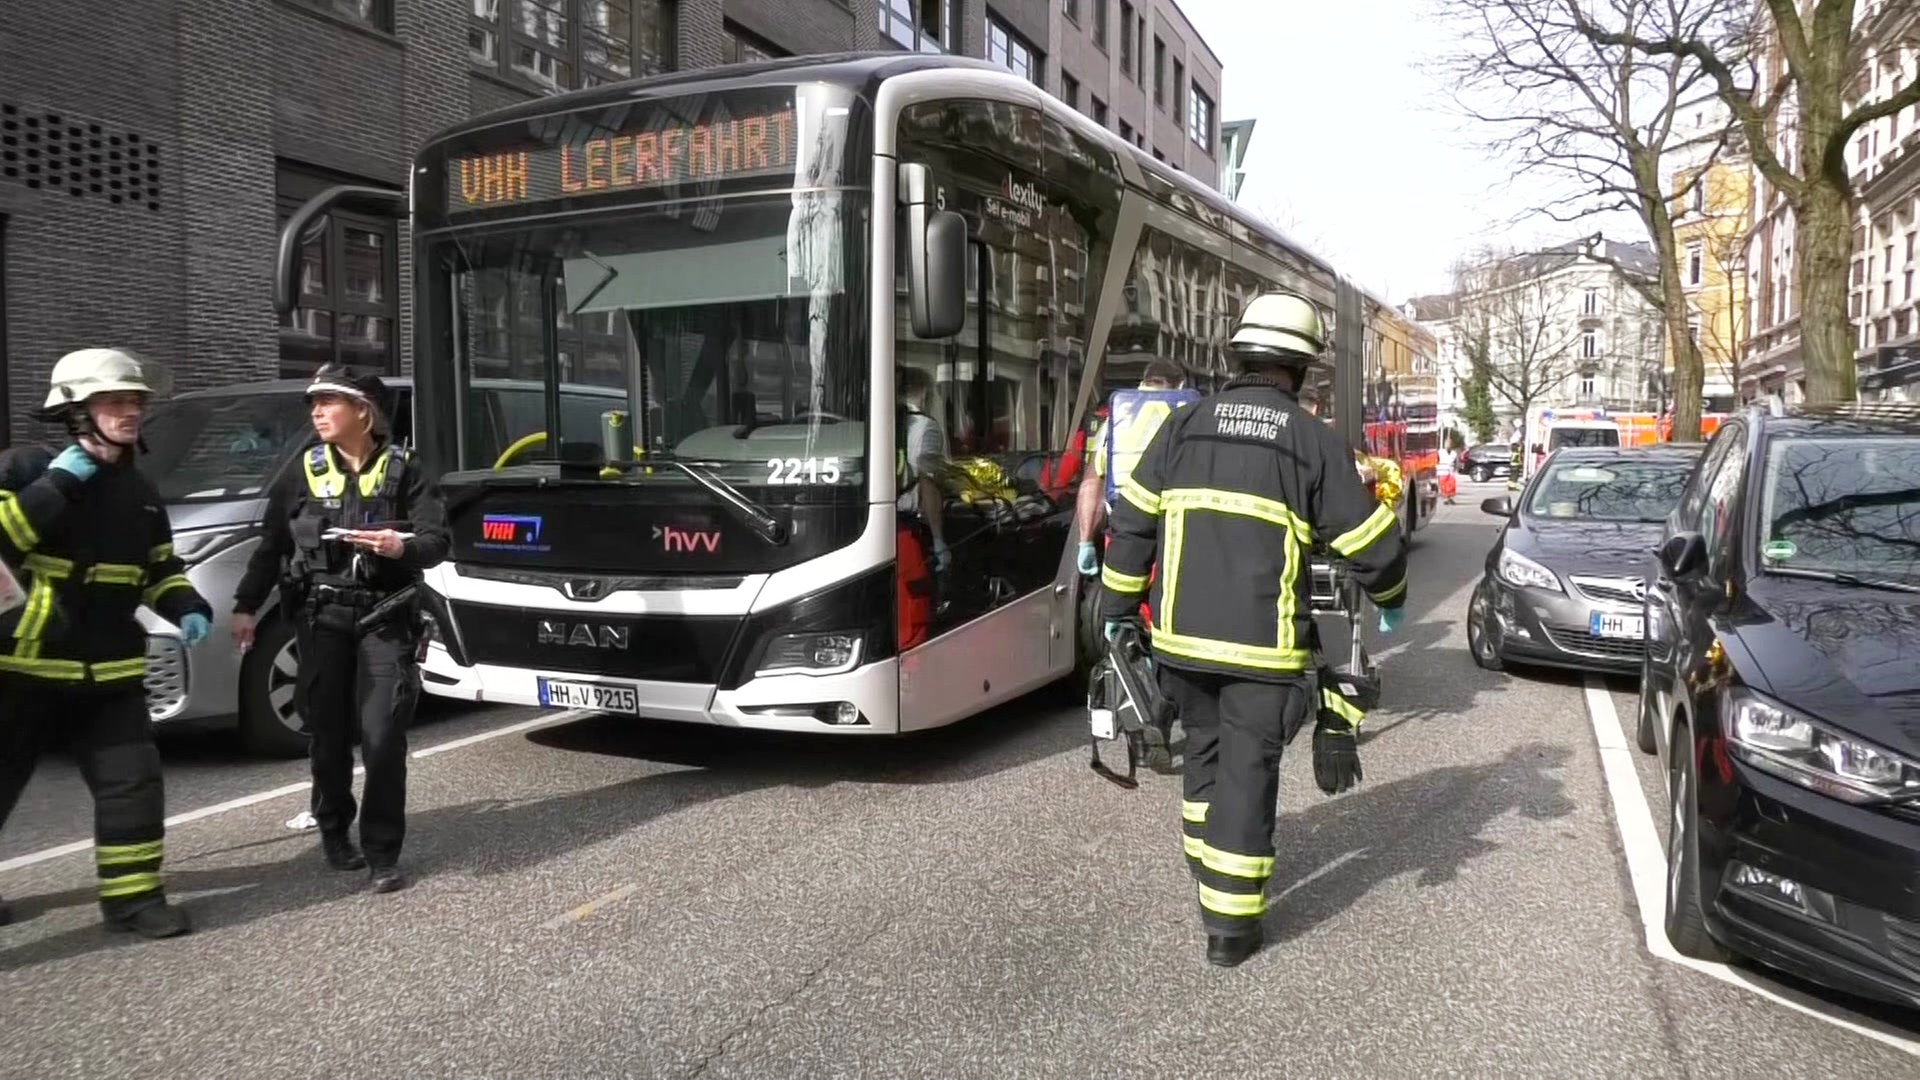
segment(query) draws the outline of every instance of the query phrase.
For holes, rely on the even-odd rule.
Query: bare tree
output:
[[[1687,311],[1672,213],[1707,170],[1676,180],[1663,175],[1663,157],[1676,140],[1676,118],[1683,103],[1710,91],[1703,65],[1687,54],[1656,56],[1587,34],[1588,27],[1603,26],[1630,37],[1691,35],[1724,22],[1739,0],[1438,0],[1470,43],[1448,61],[1463,109],[1496,132],[1491,147],[1522,169],[1560,182],[1567,193],[1532,211],[1563,223],[1619,211],[1632,212],[1646,228],[1661,268],[1657,279],[1629,273],[1628,279],[1661,314],[1674,357],[1676,395],[1673,438],[1698,439],[1704,373],[1700,353],[1687,332]]]
[[[1695,27],[1612,26],[1582,9],[1596,6],[1591,0],[1561,0],[1575,17],[1582,37],[1604,46],[1628,46],[1649,57],[1678,57],[1698,64],[1732,112],[1760,173],[1794,212],[1796,266],[1807,397],[1813,401],[1850,401],[1857,397],[1854,339],[1848,308],[1854,192],[1845,157],[1851,138],[1862,126],[1920,102],[1920,77],[1876,102],[1848,105],[1863,96],[1857,81],[1866,48],[1855,32],[1856,0],[1758,0],[1762,14],[1749,22],[1740,11]],[[1884,0],[1873,17],[1891,18],[1912,0]]]
[[[1579,333],[1573,319],[1560,309],[1563,296],[1541,275],[1537,256],[1486,250],[1455,267],[1455,294],[1457,324],[1469,368],[1464,377],[1481,376],[1491,393],[1508,404],[1522,419],[1534,404],[1557,388],[1571,373]]]

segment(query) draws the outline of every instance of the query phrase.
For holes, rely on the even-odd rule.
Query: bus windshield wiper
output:
[[[700,460],[681,459],[656,451],[641,459],[607,462],[608,467],[630,470],[643,467],[662,466],[678,470],[732,509],[745,523],[768,542],[777,546],[784,545],[789,539],[787,527],[771,515],[766,509],[749,499],[733,485],[710,472],[707,467],[719,463]]]
[[[1765,572],[1769,574],[1828,582],[1847,586],[1910,593],[1920,593],[1920,584],[1884,579],[1864,577],[1847,572],[1791,567],[1766,567]]]

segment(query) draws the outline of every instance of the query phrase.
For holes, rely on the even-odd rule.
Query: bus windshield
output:
[[[462,384],[502,379],[542,386],[545,394],[507,406],[494,395],[466,394],[460,468],[485,469],[558,461],[600,462],[626,437],[636,448],[700,463],[735,484],[862,484],[867,376],[860,255],[867,229],[865,196],[855,191],[816,190],[610,210],[585,219],[448,233],[434,262],[453,274],[454,358]]]

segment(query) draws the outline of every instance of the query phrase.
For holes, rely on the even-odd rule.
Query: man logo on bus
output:
[[[547,551],[551,545],[541,543],[543,519],[536,515],[483,514],[481,525],[482,538],[475,547],[492,550]]]

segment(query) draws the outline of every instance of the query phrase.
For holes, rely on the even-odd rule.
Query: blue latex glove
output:
[[[189,613],[181,619],[179,624],[184,642],[190,647],[197,645],[207,637],[210,630],[209,620],[203,615],[196,613]]]
[[[1382,608],[1379,612],[1379,619],[1378,628],[1381,633],[1385,634],[1394,632],[1401,624],[1405,613],[1403,606],[1390,609]]]
[[[83,481],[92,477],[97,469],[97,462],[83,449],[76,443],[65,448],[51,463],[49,467],[65,471]]]
[[[936,540],[933,547],[934,559],[934,568],[936,572],[945,570],[950,563],[950,552],[946,543],[941,540]]]
[[[1100,570],[1096,545],[1091,541],[1081,541],[1078,546],[1077,557],[1078,572],[1084,576],[1096,576]]]
[[[1111,643],[1116,637],[1123,624],[1120,620],[1110,620],[1104,623],[1104,637],[1107,642]]]

